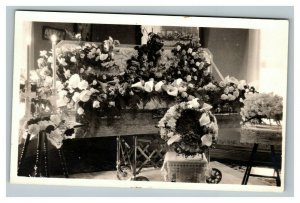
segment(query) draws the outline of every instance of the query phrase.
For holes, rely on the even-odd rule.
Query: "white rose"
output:
[[[60,124],[61,122],[61,118],[57,115],[52,115],[51,114],[50,119],[56,126]]]
[[[227,86],[224,90],[224,93],[227,94],[229,93],[229,88]]]
[[[224,86],[225,88],[226,84],[224,81],[220,81],[219,86],[223,88]]]
[[[189,53],[192,53],[193,49],[192,51],[192,48],[190,48],[186,51]]]
[[[225,94],[222,94],[221,97],[222,100],[227,100],[228,98],[229,97]]]
[[[77,113],[80,115],[82,115],[84,113],[84,109],[80,107],[77,109]]]
[[[233,95],[236,97],[240,96],[239,95],[239,91],[237,90],[233,92]]]
[[[80,76],[77,74],[75,74],[71,76],[69,80],[69,86],[74,89],[77,88],[80,81]]]
[[[71,62],[76,63],[76,61],[77,61],[75,56],[72,56],[70,60]]]
[[[186,78],[187,82],[191,81],[192,78],[191,75],[188,75]]]
[[[45,130],[50,124],[50,122],[45,120],[41,120],[43,121],[39,121],[39,123],[38,123],[40,127],[40,129],[41,131]]]
[[[115,106],[115,102],[113,101],[109,101],[109,106],[114,107]]]
[[[109,44],[107,43],[108,42],[104,43],[104,47],[103,45],[104,51],[108,52],[106,51],[109,51]]]
[[[179,44],[176,48],[178,52],[179,50],[180,52],[181,47]]]
[[[40,66],[44,63],[44,59],[42,58],[40,58],[37,60],[38,66]]]
[[[94,88],[90,88],[91,95],[92,94],[96,92],[98,92],[100,91]]]
[[[65,87],[64,86],[61,81],[56,81],[56,88],[57,90],[61,90]]]
[[[238,89],[243,90],[246,84],[246,81],[244,80],[240,80],[238,85]]]
[[[66,97],[60,97],[57,101],[57,107],[61,107],[66,106],[69,101],[70,100]]]
[[[62,98],[68,94],[69,93],[65,90],[60,91],[58,93],[60,98],[61,97]]]
[[[236,98],[234,95],[230,94],[228,96],[228,100],[231,101],[235,100]]]
[[[196,54],[196,52],[192,52],[192,56],[195,56]]]
[[[234,87],[232,86],[229,87],[229,92],[233,92],[234,91]]]
[[[83,80],[78,83],[78,88],[82,90],[84,90],[88,88],[88,82],[85,80]]]
[[[93,108],[99,108],[100,106],[100,102],[98,101],[94,101],[93,104]]]
[[[187,91],[187,87],[180,86],[179,88],[178,86],[178,90],[180,93],[185,92]]]
[[[188,85],[189,88],[193,89],[194,88],[194,84],[190,83]]]
[[[195,65],[199,67],[200,66],[200,62],[196,62],[196,64]]]
[[[90,99],[91,93],[89,90],[85,90],[81,92],[79,97],[81,101],[86,102]]]
[[[31,135],[37,135],[38,134],[40,130],[40,126],[37,124],[32,124],[28,126],[28,133]]]
[[[52,82],[52,77],[48,76],[46,76],[44,83],[44,85],[48,87],[52,86],[53,80]]]
[[[185,98],[189,95],[185,92],[182,92],[181,95],[184,99]]]
[[[95,85],[97,84],[97,81],[95,80],[93,80],[92,84]]]
[[[51,55],[47,60],[48,63],[53,63],[53,57]]]
[[[101,54],[100,56],[100,60],[103,61],[107,59],[108,58],[108,54]]]
[[[63,144],[63,137],[62,132],[58,129],[56,129],[52,131],[48,134],[47,133],[47,137],[51,144],[55,146],[57,149],[61,148],[61,147]]]
[[[75,92],[73,96],[72,95],[72,99],[75,103],[79,101],[80,99],[80,93],[79,92]]]

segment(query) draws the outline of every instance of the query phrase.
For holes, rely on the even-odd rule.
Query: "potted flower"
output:
[[[162,169],[166,171],[165,179],[168,181],[189,182],[205,182],[208,169],[208,163],[204,154],[209,148],[216,144],[218,133],[218,128],[217,121],[214,115],[210,112],[211,106],[202,102],[197,98],[190,101],[177,104],[169,108],[163,118],[159,121],[158,126],[160,129],[161,138],[166,141],[170,149],[166,154]]]

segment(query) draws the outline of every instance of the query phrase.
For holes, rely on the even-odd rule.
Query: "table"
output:
[[[242,181],[242,185],[247,185],[250,176],[256,177],[273,178],[276,180],[276,185],[279,186],[281,185],[280,173],[279,172],[278,162],[276,159],[274,147],[275,145],[279,145],[279,147],[282,143],[282,130],[281,126],[254,125],[252,126],[242,126],[241,131],[241,143],[244,143],[253,144],[252,152],[248,161],[246,170]],[[253,166],[255,159],[255,157],[259,144],[264,144],[269,146],[270,148],[270,153],[273,166],[274,170],[275,170],[276,176],[269,176],[254,174],[250,173]]]

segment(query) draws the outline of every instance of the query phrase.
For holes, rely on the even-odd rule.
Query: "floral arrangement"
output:
[[[58,92],[58,99],[57,106],[72,109],[76,108],[79,116],[84,116],[96,113],[102,117],[118,115],[118,109],[131,108],[148,108],[146,105],[151,101],[155,101],[157,105],[149,108],[154,108],[158,107],[167,108],[171,104],[186,101],[190,101],[197,97],[207,103],[211,104],[217,109],[227,105],[239,104],[239,99],[243,98],[248,86],[231,77],[227,77],[226,80],[219,83],[214,80],[211,74],[211,55],[209,51],[201,47],[199,40],[192,40],[186,44],[179,43],[170,54],[166,54],[163,48],[164,44],[162,39],[158,34],[150,33],[147,44],[135,47],[137,54],[133,55],[127,62],[127,67],[124,72],[120,72],[119,68],[114,61],[114,47],[120,44],[118,41],[111,38],[98,45],[93,43],[83,43],[76,47],[68,48],[63,46],[56,50],[58,69],[56,73],[59,80],[56,84],[56,88]],[[38,61],[39,69],[39,75],[43,75],[44,80],[50,84],[52,72],[52,57],[47,54],[52,52],[41,51],[41,57]],[[44,89],[49,92],[49,87]]]
[[[186,156],[191,156],[205,152],[203,151],[209,147],[211,147],[216,143],[218,135],[218,128],[217,121],[215,117],[209,110],[213,107],[207,104],[202,102],[197,98],[187,102],[182,102],[171,107],[169,109],[161,120],[159,121],[158,126],[160,129],[160,134],[162,138],[166,141],[168,145],[173,147],[178,154],[182,154]]]
[[[241,114],[243,121],[244,125],[245,123],[260,124],[265,124],[264,119],[270,120],[274,120],[278,125],[282,119],[283,113],[283,98],[280,96],[276,95],[272,93],[249,93],[245,95],[245,99],[243,101],[244,106],[241,109]]]
[[[108,107],[114,107],[116,97],[125,93],[125,84],[120,84],[119,79],[120,75],[118,67],[114,62],[114,55],[113,51],[114,47],[119,45],[119,41],[113,40],[111,37],[99,45],[92,43],[82,43],[78,47],[67,48],[63,46],[60,48],[56,49],[57,57],[57,61],[56,61],[58,68],[56,74],[59,80],[56,83],[56,88],[58,96],[57,107],[66,107],[70,109],[76,107],[78,115],[82,115],[86,112],[96,111],[100,109],[100,102],[101,104],[101,109]],[[52,57],[47,55],[48,51],[44,51],[42,57],[38,59],[38,64],[44,69],[52,69]]]
[[[212,82],[212,77],[209,69],[211,61],[210,54],[205,49],[201,48],[199,41],[194,40],[187,44],[178,43],[177,47],[172,50],[172,56],[165,54],[163,47],[163,39],[158,35],[150,32],[148,41],[145,45],[134,47],[138,52],[138,54],[129,59],[127,69],[125,72],[125,79],[132,89],[131,95],[138,95],[138,98],[147,98],[149,102],[151,97],[157,97],[163,100],[175,101],[179,102],[184,101],[188,101],[200,96],[198,93],[199,88]]]
[[[230,76],[226,76],[223,80],[218,83],[213,83],[211,82],[208,84],[199,89],[199,91],[203,95],[205,95],[204,101],[213,105],[214,108],[216,113],[220,113],[224,112],[228,113],[237,112],[239,111],[243,104],[242,102],[245,98],[245,94],[250,93],[255,93],[256,91],[254,87],[248,85],[245,80],[238,80],[234,77]]]
[[[45,117],[33,118],[29,119],[25,125],[25,134],[22,135],[26,137],[28,133],[32,138],[36,136],[40,133],[45,132],[48,140],[49,140],[52,145],[59,149],[62,145],[63,144],[63,140],[66,139],[71,138],[73,134],[74,135],[75,131],[74,128],[72,128],[67,125],[66,124],[64,120],[62,120],[60,116],[56,115],[50,115],[52,116]]]

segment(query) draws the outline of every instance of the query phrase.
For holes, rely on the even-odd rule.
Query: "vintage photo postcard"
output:
[[[32,184],[105,187],[134,187],[168,189],[282,192],[284,188],[285,168],[285,140],[288,57],[288,21],[279,19],[254,19],[116,14],[51,12],[16,11],[14,37],[13,97],[10,182],[17,184]]]

